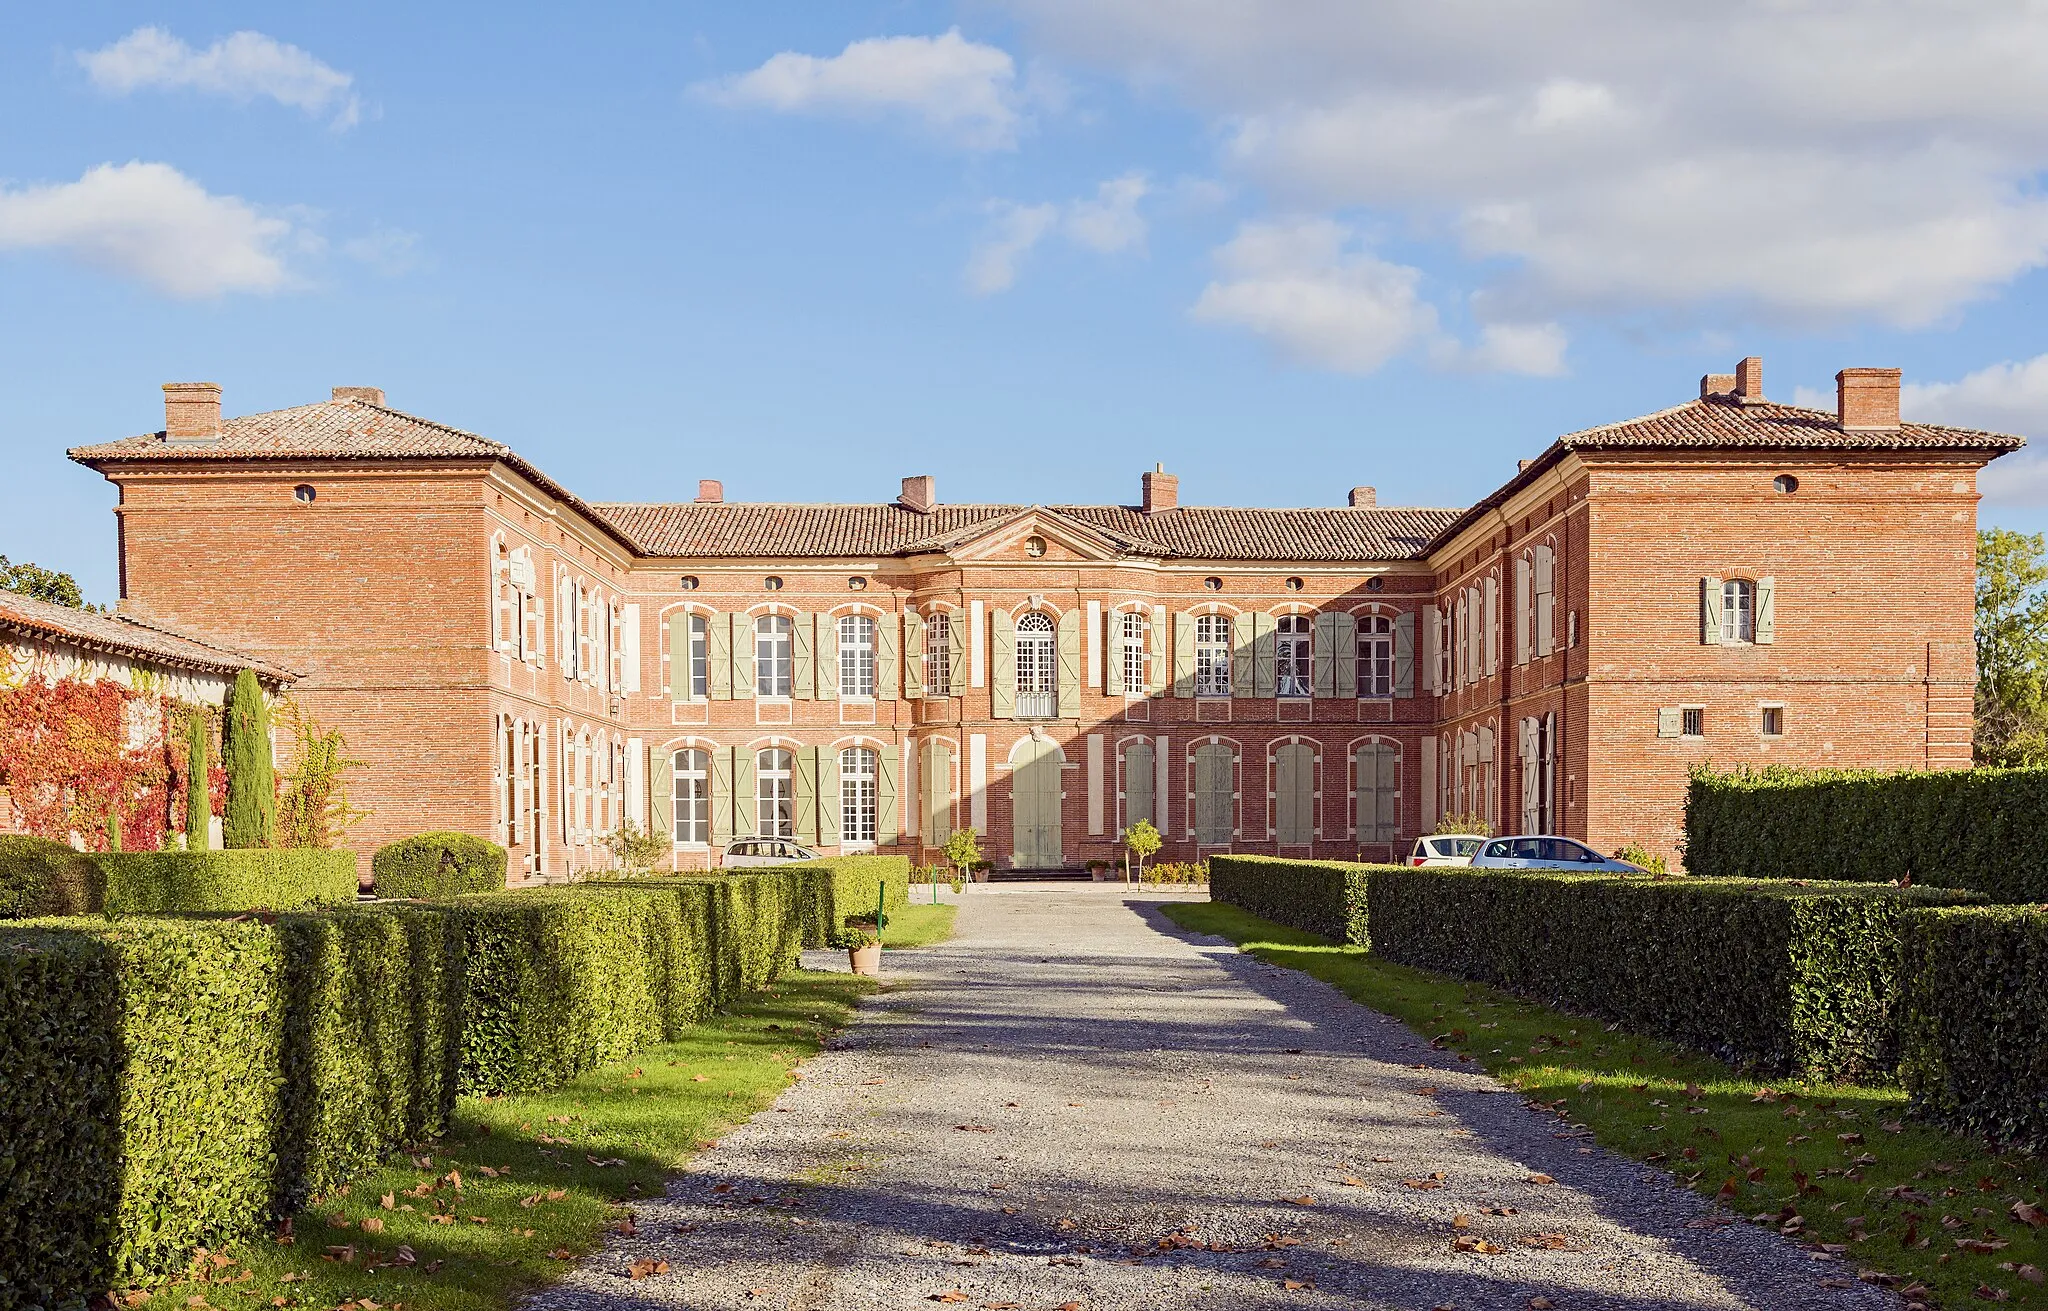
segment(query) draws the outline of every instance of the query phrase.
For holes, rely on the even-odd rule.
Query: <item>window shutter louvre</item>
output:
[[[1015,634],[1014,618],[1006,611],[992,608],[990,612],[991,634],[991,687],[992,715],[996,718],[1014,718],[1016,677]]]
[[[675,611],[668,616],[667,633],[669,648],[669,666],[668,679],[670,695],[674,701],[687,701],[690,697],[689,642],[689,613],[684,611]]]
[[[900,638],[898,629],[900,617],[894,614],[884,614],[875,619],[875,692],[877,700],[890,701],[898,699]]]
[[[1112,609],[1105,617],[1107,628],[1107,660],[1105,665],[1103,687],[1105,695],[1120,696],[1125,694],[1123,671],[1125,647],[1123,632],[1124,615]]]
[[[964,630],[964,620],[967,612],[956,610],[949,613],[948,636],[948,659],[949,691],[952,696],[964,696],[968,687],[967,672],[967,657],[971,635]]]
[[[730,674],[731,698],[737,700],[754,699],[756,689],[756,638],[754,621],[746,614],[734,613],[727,616],[729,632]]]
[[[711,837],[713,846],[719,850],[721,857],[723,846],[733,839],[733,816],[735,808],[733,769],[733,757],[735,748],[712,748],[709,753],[711,764]]]
[[[928,635],[923,616],[912,609],[901,616],[904,629],[904,644],[903,667],[904,671],[903,692],[905,699],[924,699],[927,694],[925,667],[928,651]]]
[[[1483,595],[1484,655],[1484,673],[1488,676],[1496,675],[1499,665],[1500,632],[1499,615],[1499,579],[1490,573],[1485,579]]]
[[[1657,712],[1657,736],[1661,738],[1674,738],[1682,735],[1683,725],[1683,713],[1680,708],[1660,707]]]
[[[1394,697],[1409,698],[1414,695],[1415,636],[1415,614],[1411,611],[1403,611],[1396,615],[1394,622]]]
[[[731,700],[733,696],[730,636],[730,616],[713,613],[704,616],[707,636],[707,689],[711,700]]]
[[[1252,616],[1254,641],[1253,646],[1257,695],[1261,697],[1277,696],[1277,619],[1269,614],[1257,613]]]
[[[1055,714],[1071,718],[1080,714],[1082,678],[1081,671],[1081,611],[1070,607],[1057,620],[1057,672]]]
[[[1161,605],[1155,605],[1151,610],[1147,635],[1147,682],[1143,692],[1150,696],[1157,696],[1165,692],[1171,677],[1167,646],[1168,630],[1167,609]]]
[[[1532,633],[1535,608],[1533,590],[1532,563],[1527,557],[1516,557],[1515,565],[1515,664],[1528,664],[1532,657]]]
[[[924,829],[928,845],[941,849],[953,832],[952,813],[952,761],[950,748],[944,743],[932,742],[926,747],[926,762],[920,774],[926,801]]]
[[[1701,643],[1707,645],[1721,645],[1724,596],[1724,580],[1708,575],[1701,580]]]
[[[1398,835],[1399,827],[1398,805],[1399,795],[1399,747],[1384,744],[1377,754],[1376,783],[1380,802],[1376,818],[1381,828]]]
[[[820,700],[836,700],[840,698],[839,671],[839,660],[837,648],[837,624],[835,619],[825,613],[810,616],[815,633],[814,661],[816,696]]]
[[[1122,764],[1122,805],[1120,815],[1120,832],[1143,820],[1152,820],[1157,828],[1154,794],[1155,757],[1153,748],[1149,744],[1137,743],[1124,748]]]
[[[1440,694],[1443,690],[1440,674],[1441,640],[1441,628],[1438,608],[1431,603],[1423,608],[1423,631],[1425,643],[1424,675],[1425,689],[1433,694]]]
[[[819,846],[819,754],[832,748],[801,747],[793,752],[794,833],[798,842],[809,847]]]
[[[1332,641],[1335,668],[1334,685],[1334,696],[1341,700],[1355,699],[1357,692],[1356,668],[1358,635],[1356,617],[1349,612],[1340,611],[1333,614]]]
[[[900,770],[899,747],[887,744],[877,749],[877,797],[876,846],[889,846],[897,841],[899,830],[899,780]]]
[[[1175,698],[1192,698],[1195,694],[1195,632],[1197,616],[1190,612],[1182,611],[1174,615],[1173,632],[1172,693]]]
[[[1774,611],[1775,578],[1769,575],[1756,579],[1754,626],[1753,640],[1756,644],[1763,645],[1773,644],[1775,620]]]
[[[1313,692],[1317,698],[1329,699],[1337,697],[1337,653],[1339,649],[1336,633],[1337,612],[1320,612],[1314,616],[1312,624],[1312,646]]]
[[[1534,605],[1534,654],[1539,657],[1550,656],[1556,648],[1555,633],[1555,552],[1549,545],[1537,547],[1535,552]]]
[[[817,812],[819,846],[834,847],[841,843],[841,812],[843,793],[838,750],[830,748],[820,748],[818,758],[818,789],[821,800]]]
[[[674,772],[671,752],[659,745],[648,748],[648,830],[651,835],[663,835],[671,848],[674,842],[673,803]],[[662,864],[672,864],[672,860]]]
[[[743,747],[731,748],[732,762],[732,794],[733,833],[735,837],[751,836],[758,831],[758,800],[756,774],[756,756],[753,750]]]
[[[811,615],[797,614],[792,620],[792,665],[791,694],[793,699],[815,699],[817,683],[815,626]]]

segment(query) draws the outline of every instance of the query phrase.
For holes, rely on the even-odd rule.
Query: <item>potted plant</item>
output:
[[[1098,859],[1092,859],[1084,863],[1092,881],[1103,881],[1110,867],[1109,862]]]
[[[848,949],[851,972],[857,975],[878,976],[881,971],[881,946],[880,929],[886,926],[887,916],[883,916],[877,921],[876,916],[849,917],[839,937],[839,944]]]

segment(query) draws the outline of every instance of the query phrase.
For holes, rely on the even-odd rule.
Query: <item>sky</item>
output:
[[[1141,472],[1163,462],[1189,504],[1333,505],[1368,483],[1384,505],[1469,505],[1563,432],[1647,413],[1696,396],[1699,377],[1759,354],[1768,396],[1831,408],[1837,368],[1902,367],[1907,416],[2048,438],[2048,7],[1989,3],[1472,4],[1389,5],[1329,0],[963,0],[959,3],[123,4],[16,6],[0,39],[0,468],[0,553],[75,573],[91,600],[114,596],[113,488],[63,451],[162,427],[162,382],[219,381],[231,416],[323,399],[334,385],[382,386],[392,406],[506,442],[588,500],[687,500],[710,477],[734,500],[891,500],[905,475],[933,474],[944,501],[1134,502]],[[1985,524],[2048,529],[2048,447],[2000,459],[1983,477]]]

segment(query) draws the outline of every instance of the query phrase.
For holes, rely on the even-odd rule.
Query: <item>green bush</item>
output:
[[[76,915],[98,910],[104,902],[104,878],[91,859],[60,842],[27,835],[0,835],[0,919],[55,915]]]
[[[1689,873],[1710,877],[1804,877],[1836,880],[1892,882],[1905,878],[1922,885],[1973,889],[1997,903],[2048,903],[2048,848],[2032,839],[2048,822],[2048,768],[1898,772],[1876,771],[1806,771],[1772,768],[1724,773],[1697,770],[1687,791],[1684,859]]]
[[[823,869],[831,874],[830,901],[826,908],[822,935],[808,945],[826,946],[826,939],[843,926],[848,917],[864,913],[872,916],[876,907],[878,888],[885,890],[885,910],[898,908],[908,901],[910,863],[907,857],[884,855],[850,855],[825,858],[789,868]]]
[[[1211,898],[1285,925],[1362,947],[1368,946],[1367,895],[1367,866],[1342,862],[1293,860],[1247,855],[1216,855],[1209,858]]]
[[[1902,1021],[1901,1078],[1917,1114],[1951,1129],[2035,1152],[2048,1148],[2048,916],[2039,908],[1993,907],[1915,910],[1905,916],[1900,986]]]
[[[276,822],[276,792],[268,699],[252,670],[240,669],[223,711],[222,752],[228,787],[223,821],[223,843],[227,849],[264,849],[274,841]]]
[[[1366,872],[1370,949],[1386,959],[1483,982],[1675,1041],[1732,1062],[1823,1078],[1891,1078],[1899,1056],[1900,918],[1909,908],[1974,899],[1974,894],[1861,883],[1754,880],[1655,879],[1530,871],[1381,867]]]
[[[290,910],[354,902],[357,894],[356,857],[347,851],[260,848],[217,851],[177,851],[91,854],[90,858],[104,878],[104,905],[84,908],[125,913],[185,913],[261,909]]]
[[[416,835],[378,848],[372,859],[374,892],[381,898],[444,898],[479,892],[505,890],[508,854],[504,847],[466,833],[438,831]]]

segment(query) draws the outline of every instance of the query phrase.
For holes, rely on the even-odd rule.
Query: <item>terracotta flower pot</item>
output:
[[[849,948],[849,959],[852,972],[857,975],[878,976],[881,971],[881,947],[879,943],[859,947]]]

